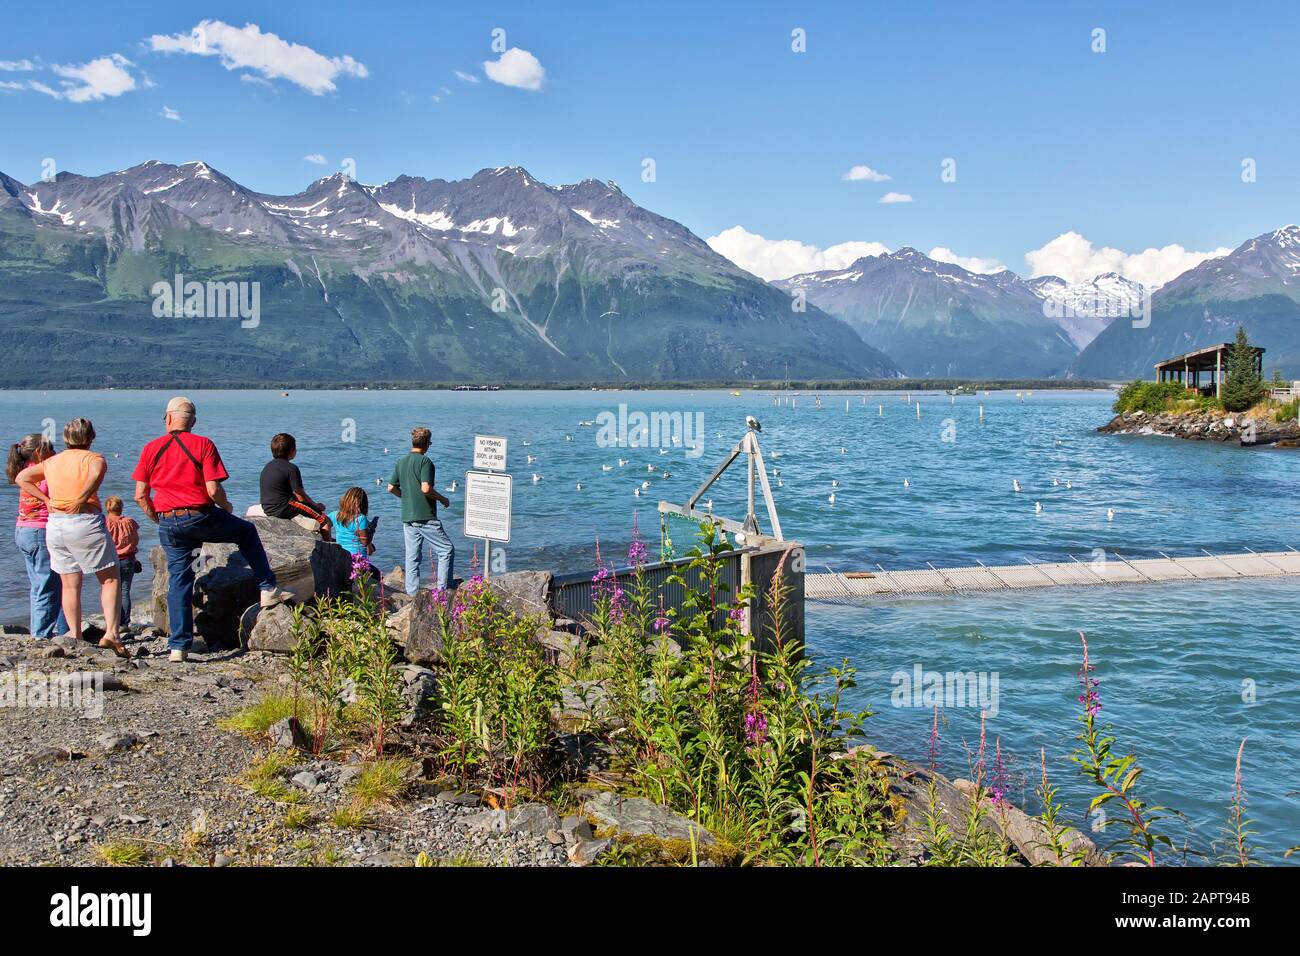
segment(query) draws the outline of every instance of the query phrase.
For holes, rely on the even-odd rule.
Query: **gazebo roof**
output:
[[[1229,351],[1234,347],[1234,343],[1228,342],[1206,347],[1164,360],[1154,365],[1157,370],[1164,368],[1187,368],[1194,369],[1215,367],[1218,354]],[[1252,350],[1258,355],[1262,355],[1266,349],[1251,345]]]

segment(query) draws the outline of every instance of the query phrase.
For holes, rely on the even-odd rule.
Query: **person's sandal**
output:
[[[131,656],[123,644],[118,639],[106,636],[98,642],[98,647],[112,650],[119,658],[128,658]]]

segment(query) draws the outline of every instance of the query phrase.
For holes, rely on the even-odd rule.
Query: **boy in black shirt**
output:
[[[330,525],[325,506],[313,500],[304,490],[300,470],[292,461],[296,454],[296,441],[292,435],[280,432],[271,439],[272,460],[263,468],[260,478],[260,500],[263,511],[267,516],[291,520],[307,529],[319,532],[325,540],[330,540]]]

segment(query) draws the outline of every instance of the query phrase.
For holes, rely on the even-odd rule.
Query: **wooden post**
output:
[[[1222,382],[1222,349],[1221,347],[1216,350],[1216,371],[1215,375],[1216,395],[1216,399],[1221,398]]]

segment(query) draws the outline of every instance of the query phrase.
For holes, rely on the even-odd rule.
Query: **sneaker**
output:
[[[173,663],[183,663],[187,661],[188,657],[188,651],[184,650],[172,650],[169,655],[169,661]]]
[[[277,587],[269,591],[265,590],[260,592],[260,608],[269,608],[281,603],[288,603],[296,598],[296,593]]]

